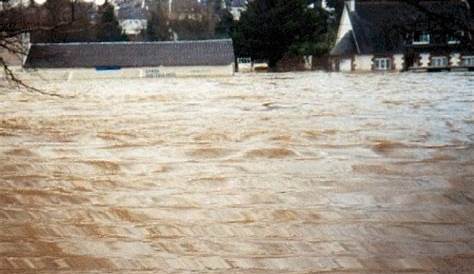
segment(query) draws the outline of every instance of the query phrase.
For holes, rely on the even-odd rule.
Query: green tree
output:
[[[32,26],[39,27],[40,24],[43,29],[31,33],[31,38],[33,42],[47,42],[51,43],[66,42],[76,42],[91,41],[95,40],[95,34],[89,30],[93,27],[89,16],[93,11],[94,7],[92,3],[87,3],[80,0],[47,0],[44,5],[37,5],[29,7],[25,12],[31,15],[30,17],[35,18],[36,23],[28,23]],[[30,21],[33,19],[29,19],[26,21]]]
[[[169,19],[166,10],[161,6],[161,2],[157,1],[150,7],[151,9],[148,22],[147,20],[147,28],[145,34],[146,40],[151,41],[163,41],[170,40],[169,25]]]
[[[233,36],[234,42],[238,56],[249,56],[255,59],[263,59],[268,60],[269,68],[274,68],[279,60],[287,53],[301,55],[312,54],[316,44],[320,43],[324,39],[328,29],[328,15],[325,11],[318,8],[314,9],[308,8],[307,0],[256,0],[249,3],[247,11],[242,13],[240,20],[237,25]]]
[[[126,41],[127,39],[126,35],[123,33],[118,21],[116,17],[114,12],[114,8],[107,0],[99,9],[100,20],[97,26],[97,37],[98,41]]]
[[[235,27],[235,23],[232,15],[229,11],[225,10],[225,11],[221,12],[220,19],[216,27],[215,32],[215,36],[218,38],[227,38],[231,37]]]
[[[174,20],[170,22],[170,26],[172,30],[176,33],[179,40],[202,40],[209,39],[215,37],[208,33],[208,21],[202,20],[184,19],[186,20]]]
[[[45,10],[46,8],[47,19],[46,25],[55,27],[46,32],[45,39],[48,42],[56,43],[61,42],[67,42],[67,33],[65,32],[66,26],[71,20],[70,0],[47,0],[44,5]]]

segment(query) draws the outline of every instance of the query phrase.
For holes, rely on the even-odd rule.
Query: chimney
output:
[[[353,0],[350,0],[346,2],[346,3],[348,7],[350,12],[355,12],[356,8],[356,4],[355,2],[357,1]]]

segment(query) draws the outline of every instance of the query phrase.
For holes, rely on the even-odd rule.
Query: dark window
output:
[[[413,44],[429,44],[431,39],[430,34],[427,32],[415,32],[413,36]]]

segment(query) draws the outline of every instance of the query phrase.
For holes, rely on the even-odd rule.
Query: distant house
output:
[[[115,9],[115,13],[122,29],[124,33],[132,39],[141,34],[147,27],[147,10],[148,8],[146,0],[112,0],[111,2]]]
[[[228,39],[221,40],[189,41],[165,42],[122,42],[88,43],[40,44],[32,44],[23,67],[30,70],[44,72],[67,72],[73,74],[75,78],[112,77],[155,77],[178,76],[203,76],[232,75],[234,71],[234,52],[232,40]]]
[[[198,0],[168,0],[168,16],[170,20],[178,20],[176,21],[185,20],[192,20],[201,21],[204,19],[206,12],[205,6],[201,5]]]
[[[138,35],[147,28],[147,18],[146,11],[143,7],[127,6],[118,8],[117,15],[118,20],[121,27],[124,33],[129,36],[134,36]]]
[[[248,1],[246,0],[232,0],[230,6],[230,12],[235,20],[237,21],[240,19],[241,13],[245,11],[247,8]]]
[[[428,16],[442,16],[442,18],[454,18],[467,27],[471,23],[469,3],[460,0],[426,1],[419,1],[421,8],[399,1],[379,1],[357,2],[352,0],[346,2],[342,15],[337,35],[337,41],[331,52],[331,66],[333,71],[381,71],[428,70],[469,69],[474,68],[474,53],[470,34],[462,30],[451,30],[447,33]]]

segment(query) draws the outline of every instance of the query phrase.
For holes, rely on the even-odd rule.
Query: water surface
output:
[[[64,98],[5,91],[0,94],[0,272],[9,273],[314,273],[472,273],[474,252],[474,74],[460,73],[421,74],[362,74],[290,73],[279,74],[240,75],[231,78],[110,80],[34,83],[47,91],[62,94]]]

